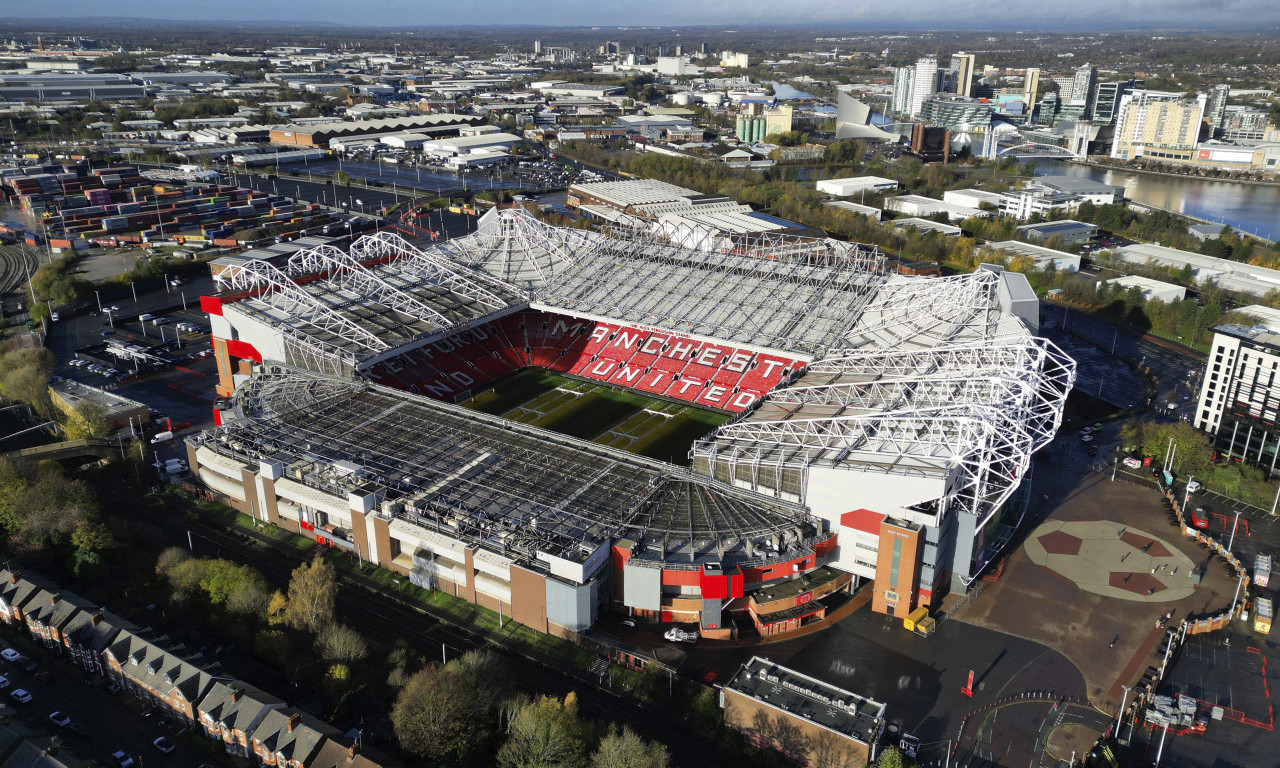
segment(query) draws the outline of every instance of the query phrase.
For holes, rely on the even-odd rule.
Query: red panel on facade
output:
[[[744,568],[743,573],[745,583],[756,583],[784,577],[814,567],[814,556],[807,555],[795,560],[760,568]]]
[[[212,296],[201,296],[200,299],[201,310],[207,314],[220,316],[223,314],[222,307],[222,301],[220,297]]]
[[[709,574],[704,571],[700,573],[700,585],[701,595],[703,599],[724,599],[729,597],[729,577],[721,573]]]
[[[260,352],[249,343],[241,340],[229,339],[226,344],[228,354],[241,359],[249,359],[260,364],[264,361]]]
[[[611,549],[612,562],[614,570],[619,572],[623,570],[631,555],[631,550],[613,545]]]
[[[745,592],[745,580],[744,575],[740,569],[735,567],[728,575],[729,598],[740,598],[744,596]]]
[[[837,547],[838,540],[838,536],[834,535],[828,539],[815,545],[814,549],[815,555],[820,557],[828,554]]]
[[[702,574],[700,570],[673,570],[663,569],[661,581],[662,585],[667,586],[700,586]]]
[[[842,526],[856,529],[879,536],[881,522],[885,519],[886,515],[863,509],[857,509],[843,514],[840,519]]]
[[[222,422],[221,411],[215,407],[212,412],[214,422],[215,426],[221,426]]]

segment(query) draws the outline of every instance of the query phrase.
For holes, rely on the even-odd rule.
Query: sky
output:
[[[1218,30],[1234,27],[1245,33],[1280,26],[1280,0],[1000,0],[991,4],[966,0],[914,0],[898,3],[875,0],[421,0],[271,0],[40,0],[0,0],[0,18],[142,18],[203,21],[250,21],[281,20],[393,26],[480,25],[525,25],[585,26],[598,25],[831,25],[880,28],[1035,29],[1184,28],[1210,27]]]

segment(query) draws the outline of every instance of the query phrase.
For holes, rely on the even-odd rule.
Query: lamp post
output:
[[[1238,527],[1238,522],[1240,514],[1240,510],[1237,510],[1234,519],[1232,531],[1227,548],[1230,553]]]

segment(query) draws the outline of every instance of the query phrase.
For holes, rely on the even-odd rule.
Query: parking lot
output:
[[[35,645],[25,631],[6,626],[0,636],[5,646],[14,648],[34,663],[34,672],[24,669],[24,663],[0,659],[0,674],[9,682],[0,692],[0,698],[16,713],[7,727],[16,734],[55,735],[63,742],[62,752],[70,752],[73,764],[91,761],[103,766],[117,765],[110,755],[121,749],[135,758],[135,765],[148,766],[162,765],[183,768],[223,764],[216,758],[223,751],[212,744],[202,744],[204,736],[184,733],[175,725],[169,724],[128,692],[108,692],[108,678],[90,674],[70,664],[66,657]],[[75,725],[60,726],[49,720],[53,712],[61,712],[84,729],[77,735]],[[152,744],[161,735],[176,744],[175,752],[163,754]],[[25,703],[17,702],[12,695],[18,688],[30,692],[31,700]],[[41,682],[36,675],[44,676],[48,682]]]

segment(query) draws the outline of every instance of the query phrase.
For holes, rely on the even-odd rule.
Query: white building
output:
[[[1003,205],[1004,194],[975,189],[966,189],[964,190],[954,190],[943,192],[942,202],[969,208],[979,209],[985,204],[998,209]]]
[[[1177,268],[1190,265],[1197,283],[1212,279],[1223,290],[1255,296],[1262,296],[1273,290],[1280,290],[1280,271],[1267,268],[1152,244],[1135,244],[1120,248],[1112,252],[1113,257],[1134,264],[1154,264]]]
[[[977,209],[945,202],[934,198],[908,194],[887,198],[884,203],[884,210],[914,217],[927,218],[939,213],[946,213],[950,221],[958,221],[974,217],[987,217],[989,213]]]
[[[423,143],[422,147],[423,151],[441,157],[449,157],[468,154],[479,151],[500,150],[508,150],[522,141],[521,137],[503,132],[472,136],[462,136],[454,138],[434,139]]]
[[[1012,256],[1022,256],[1032,259],[1038,268],[1043,268],[1049,263],[1053,263],[1056,269],[1062,272],[1075,272],[1079,270],[1082,256],[1017,240],[990,242],[987,247],[997,251],[1004,252]]]
[[[1280,454],[1280,432],[1276,426],[1280,410],[1280,310],[1260,305],[1240,307],[1239,313],[1249,318],[1249,324],[1224,324],[1216,327],[1193,420],[1194,426],[1213,435],[1213,448],[1229,461],[1234,459],[1260,467],[1272,478],[1277,468],[1277,458]]]
[[[1183,300],[1186,296],[1186,290],[1183,286],[1136,275],[1129,275],[1100,282],[1099,288],[1104,285],[1116,285],[1125,290],[1136,287],[1142,291],[1144,301],[1158,300],[1168,303]]]
[[[877,221],[881,221],[882,211],[872,206],[838,200],[824,203],[824,206],[846,211],[861,215],[872,217]]]
[[[890,225],[896,230],[913,229],[923,234],[931,232],[946,237],[957,237],[963,232],[960,227],[927,219],[912,217],[894,220]]]
[[[816,191],[839,197],[845,197],[860,193],[894,191],[898,189],[898,181],[876,176],[860,176],[816,181]]]

